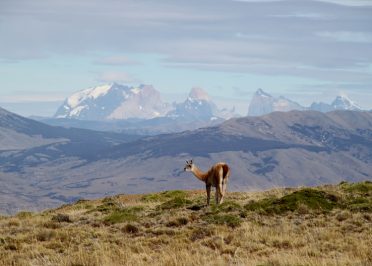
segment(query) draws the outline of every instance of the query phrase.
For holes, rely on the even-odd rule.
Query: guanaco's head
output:
[[[186,164],[184,168],[184,171],[192,171],[193,167],[194,167],[193,162],[191,159],[190,161],[186,161]]]

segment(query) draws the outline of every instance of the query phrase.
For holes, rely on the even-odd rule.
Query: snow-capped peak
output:
[[[107,84],[105,85],[104,85],[93,88],[91,92],[90,91],[90,96],[94,99],[95,99],[106,94],[107,94],[108,91],[112,88],[113,84]]]
[[[80,103],[89,98],[93,99],[97,99],[98,97],[103,96],[111,89],[114,84],[107,84],[99,86],[88,88],[75,93],[69,97],[67,98],[67,102],[70,108],[76,108]]]
[[[270,113],[276,111],[281,111],[283,112],[293,110],[302,110],[306,109],[299,104],[288,99],[282,96],[278,97],[274,97],[260,89],[258,89],[252,98],[248,110],[248,116],[258,116]]]
[[[57,111],[54,117],[61,118],[70,118],[86,120],[124,119],[131,118],[151,118],[165,114],[169,109],[168,105],[161,101],[159,92],[149,85],[142,85],[133,87],[112,83],[82,90],[71,95]]]
[[[167,116],[174,118],[183,118],[187,120],[194,120],[215,121],[218,117],[220,120],[222,116],[227,117],[231,117],[235,115],[227,111],[223,111],[218,109],[214,102],[210,99],[209,95],[201,88],[193,87],[190,92],[187,99],[181,103],[177,103],[174,105],[174,109],[168,112]]]
[[[141,90],[140,88],[136,87],[137,88],[133,88],[132,87],[131,92],[135,94],[139,94]]]
[[[190,92],[189,95],[189,99],[194,100],[199,100],[210,101],[210,97],[209,97],[208,93],[201,88],[197,87],[193,87]]]
[[[359,106],[350,99],[345,95],[340,95],[336,97],[336,98],[332,103],[333,108],[337,110],[361,110],[361,107]]]

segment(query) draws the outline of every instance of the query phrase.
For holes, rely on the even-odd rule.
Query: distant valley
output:
[[[231,165],[232,174],[229,190],[238,191],[264,189],[280,186],[316,185],[326,183],[336,183],[343,180],[356,181],[372,179],[372,113],[360,111],[334,111],[326,113],[307,111],[275,112],[264,116],[254,117],[233,118],[218,125],[176,133],[145,137],[141,135],[106,132],[98,132],[89,130],[51,126],[25,118],[1,109],[0,116],[1,149],[0,154],[0,213],[13,213],[22,209],[35,210],[52,207],[81,198],[92,198],[121,193],[144,193],[172,189],[188,189],[203,188],[202,184],[192,176],[182,171],[185,160],[193,158],[197,165],[205,170],[215,161],[225,161]]]

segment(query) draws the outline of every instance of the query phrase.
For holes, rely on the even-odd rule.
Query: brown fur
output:
[[[207,201],[208,206],[210,202],[210,195],[211,187],[216,187],[216,191],[215,196],[216,204],[222,203],[226,190],[228,179],[230,175],[230,167],[226,163],[222,162],[217,163],[210,168],[207,172],[203,173],[191,160],[190,162],[186,161],[186,165],[184,169],[186,171],[191,171],[198,179],[206,183]]]

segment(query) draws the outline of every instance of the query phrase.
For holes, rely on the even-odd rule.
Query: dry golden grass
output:
[[[12,217],[0,216],[0,265],[211,265],[372,265],[372,183],[366,182],[358,184],[349,184],[345,183],[335,186],[324,186],[309,191],[302,189],[277,189],[263,192],[247,193],[228,193],[225,203],[221,206],[204,207],[205,195],[203,191],[172,191],[148,195],[120,195],[99,200],[81,201],[52,210],[39,213],[22,212]],[[320,196],[329,201],[324,203],[322,198],[310,198]],[[327,194],[315,194],[322,190]],[[301,197],[306,194],[305,202]]]

